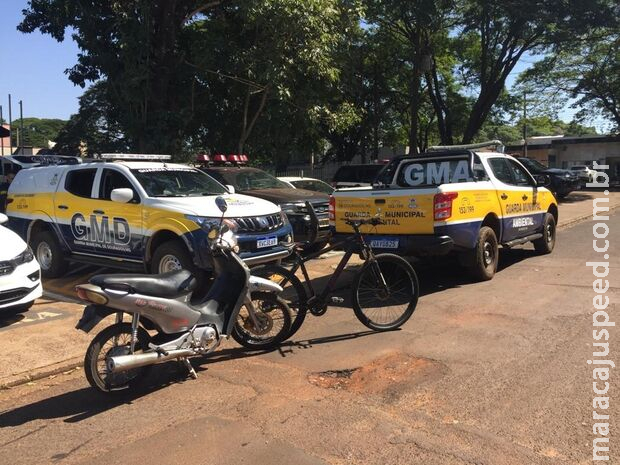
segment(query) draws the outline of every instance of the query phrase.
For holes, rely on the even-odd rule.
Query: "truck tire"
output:
[[[498,241],[494,231],[490,227],[482,226],[479,231],[478,237],[474,251],[473,264],[469,268],[469,274],[478,281],[487,281],[493,278],[497,268],[499,252]]]
[[[170,271],[184,269],[189,271],[195,274],[197,269],[187,248],[180,240],[172,240],[164,243],[157,247],[153,254],[150,267],[153,274],[158,274]]]
[[[556,225],[555,218],[550,213],[546,213],[543,224],[542,238],[532,241],[535,249],[539,254],[547,254],[551,253],[553,249],[555,244],[556,232]]]
[[[56,278],[64,275],[68,268],[68,262],[62,249],[55,235],[50,231],[40,231],[35,233],[30,242],[31,247],[40,266],[42,276],[46,278]]]

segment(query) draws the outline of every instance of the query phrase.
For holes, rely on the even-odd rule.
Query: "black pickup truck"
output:
[[[330,234],[328,212],[329,196],[324,193],[302,189],[292,188],[268,173],[260,169],[244,166],[227,165],[221,166],[214,165],[199,168],[222,184],[233,186],[236,192],[264,199],[279,205],[288,218],[293,229],[295,242],[305,242],[313,239],[311,219],[305,204],[306,201],[310,202],[315,211],[319,221],[319,227],[318,234],[312,243],[307,245],[307,251],[319,250],[327,244]]]

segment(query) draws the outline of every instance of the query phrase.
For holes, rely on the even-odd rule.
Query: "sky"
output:
[[[43,35],[38,32],[27,34],[19,32],[16,28],[22,17],[21,10],[27,7],[27,0],[2,0],[0,18],[0,102],[4,119],[8,121],[8,93],[12,96],[13,120],[19,117],[18,101],[23,100],[23,117],[55,118],[66,119],[78,109],[78,98],[84,90],[70,82],[64,71],[75,64],[79,49],[71,37],[66,37],[64,42],[58,43],[48,35]]]
[[[35,32],[28,34],[20,33],[16,28],[22,17],[21,10],[27,7],[27,0],[1,0],[0,27],[0,103],[5,121],[8,120],[8,93],[12,95],[13,120],[19,117],[18,101],[22,99],[24,117],[53,118],[67,119],[78,110],[78,99],[84,90],[70,82],[64,71],[76,63],[79,49],[70,36],[66,35],[64,42],[58,43],[50,36]],[[530,66],[537,57],[527,56],[515,67],[506,84],[510,87],[519,73]],[[577,110],[567,107],[558,116],[568,123]],[[605,125],[601,120],[594,123],[601,131]]]

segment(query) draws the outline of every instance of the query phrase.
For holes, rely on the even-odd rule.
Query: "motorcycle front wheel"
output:
[[[240,311],[231,334],[234,340],[245,348],[256,350],[267,350],[275,348],[289,336],[291,325],[291,311],[286,302],[275,294],[267,292],[255,292],[250,295],[255,309],[254,318],[245,304]]]
[[[107,327],[97,334],[88,347],[84,361],[84,369],[86,377],[90,385],[99,391],[105,393],[124,391],[135,388],[146,376],[150,366],[133,369],[118,373],[110,373],[107,366],[108,357],[130,354],[131,331],[131,323],[119,323]],[[141,326],[138,330],[138,339],[134,353],[138,353],[148,349],[149,335]]]

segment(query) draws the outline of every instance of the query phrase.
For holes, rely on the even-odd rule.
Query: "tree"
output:
[[[601,37],[597,40],[577,43],[554,55],[549,55],[525,72],[520,78],[521,82],[549,99],[559,100],[561,104],[566,104],[570,99],[574,100],[571,106],[575,108],[583,108],[579,115],[585,120],[590,115],[601,115],[614,123],[616,129],[620,131],[620,34],[607,30],[602,30],[597,34]]]
[[[426,0],[411,1],[407,0],[368,0],[366,17],[369,23],[382,29],[391,36],[394,41],[400,42],[402,52],[400,59],[406,64],[408,77],[409,131],[408,144],[412,153],[420,151],[420,111],[422,104],[422,77],[430,66],[431,39],[434,35],[434,31],[443,31],[447,34],[447,26],[446,21],[455,3],[449,0],[436,1]]]
[[[44,148],[48,148],[48,142],[55,141],[59,132],[65,125],[66,121],[59,119],[23,118],[23,122],[18,119],[13,122],[13,145],[17,147],[18,143],[23,146],[28,146]],[[18,142],[18,134],[21,130],[22,124],[24,129],[23,134],[19,134],[20,139]]]
[[[108,84],[99,92],[105,92],[107,101],[118,110],[119,122],[132,148],[141,151],[175,151],[180,147],[191,102],[192,74],[185,62],[186,49],[181,39],[182,31],[190,21],[220,2],[216,1],[182,0],[142,0],[81,2],[76,0],[31,0],[24,12],[24,18],[18,29],[24,32],[40,31],[60,41],[64,40],[67,29],[71,29],[73,38],[81,49],[76,65],[67,71],[70,80],[80,86],[103,79]]]
[[[588,2],[577,0],[533,0],[493,2],[488,0],[461,0],[459,4],[457,26],[454,30],[455,35],[452,46],[458,56],[458,65],[461,83],[469,93],[475,95],[461,139],[463,143],[471,142],[487,119],[495,104],[504,91],[507,78],[524,55],[530,52],[541,53],[545,51],[553,52],[571,42],[590,39],[598,27],[615,22],[618,8],[614,2],[605,0],[595,0]],[[450,93],[446,85],[451,82],[438,80],[432,90],[437,100],[441,101],[441,96]],[[437,107],[442,119],[449,120],[450,105],[444,104]]]
[[[335,55],[341,43],[346,41],[346,34],[356,27],[357,16],[354,2],[335,0],[309,0],[302,2],[295,0],[260,0],[260,1],[223,4],[209,13],[205,18],[192,24],[188,37],[192,44],[190,61],[196,74],[196,93],[205,97],[204,103],[211,113],[215,110],[219,124],[207,115],[200,115],[211,124],[204,132],[212,144],[219,144],[242,153],[262,117],[269,119],[281,113],[285,118],[279,122],[286,127],[294,120],[297,130],[303,118],[310,124],[311,110],[322,103],[339,78],[339,70]],[[219,134],[212,138],[214,122],[217,129],[226,124],[228,128],[218,129]],[[229,145],[233,137],[238,142],[234,148]],[[264,115],[268,109],[273,109],[273,115]],[[268,124],[263,124],[263,129],[267,129]]]
[[[119,121],[118,109],[108,100],[107,83],[104,79],[90,87],[79,99],[79,110],[77,114],[72,115],[70,119],[59,133],[56,139],[55,152],[62,154],[79,156],[83,154],[91,156],[103,153],[126,152],[131,149],[131,144],[126,137]]]

